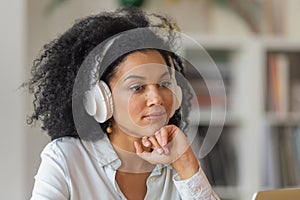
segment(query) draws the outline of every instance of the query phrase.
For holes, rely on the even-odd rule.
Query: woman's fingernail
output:
[[[163,154],[164,150],[162,148],[158,148],[157,151],[159,154]]]
[[[167,147],[163,147],[164,152],[165,154],[169,154],[169,149]]]
[[[152,144],[148,141],[146,141],[145,144],[146,146],[150,146]]]

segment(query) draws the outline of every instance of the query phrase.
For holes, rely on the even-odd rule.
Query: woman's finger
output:
[[[134,141],[134,146],[136,150],[136,153],[139,154],[143,153],[144,151],[143,147],[142,146],[138,141]]]
[[[150,147],[148,148],[152,147],[151,141],[147,138],[149,137],[144,136],[146,137],[143,137],[141,141],[142,141],[142,145],[146,147]]]
[[[162,129],[156,132],[155,135],[156,138],[159,144],[162,148],[164,152],[164,154],[169,154],[169,150],[167,145],[168,143],[168,132],[167,130],[162,128]]]
[[[162,127],[159,132],[161,133],[159,134],[161,139],[161,144],[160,142],[161,146],[165,147],[163,146],[166,146],[168,144],[168,140],[169,134],[168,130],[166,128]]]
[[[162,148],[163,144],[162,146],[162,140],[161,136],[160,131],[157,131],[154,135],[155,138],[158,143]]]
[[[150,136],[149,139],[152,144],[152,145],[155,151],[156,150],[159,154],[163,154],[164,152],[164,151],[160,145],[159,145],[158,141],[157,141],[155,136]]]

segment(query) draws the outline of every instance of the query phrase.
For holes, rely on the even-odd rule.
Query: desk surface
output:
[[[300,200],[300,188],[294,188],[292,189],[282,189],[272,190],[260,191],[255,194],[254,195],[252,200]]]

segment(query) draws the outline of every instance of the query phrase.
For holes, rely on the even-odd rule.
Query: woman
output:
[[[42,161],[36,176],[32,199],[196,199],[219,199],[211,187],[196,158],[183,131],[187,124],[184,116],[189,106],[190,92],[177,82],[183,72],[182,62],[178,56],[171,51],[177,27],[168,19],[159,15],[148,15],[137,9],[126,8],[111,12],[88,17],[78,22],[60,37],[44,47],[42,55],[35,61],[32,71],[33,78],[28,82],[30,90],[35,95],[34,112],[29,121],[41,120],[43,124],[42,128],[47,131],[52,140],[41,153]],[[167,34],[161,34],[159,30],[164,30]]]

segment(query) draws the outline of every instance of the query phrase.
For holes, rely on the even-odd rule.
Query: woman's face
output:
[[[119,65],[115,74],[110,81],[114,106],[114,112],[113,116],[115,123],[113,128],[114,130],[119,129],[125,133],[136,137],[149,136],[153,134],[163,126],[167,124],[173,112],[174,107],[171,75],[163,57],[158,51],[148,50],[149,51],[137,52],[128,55]]]

